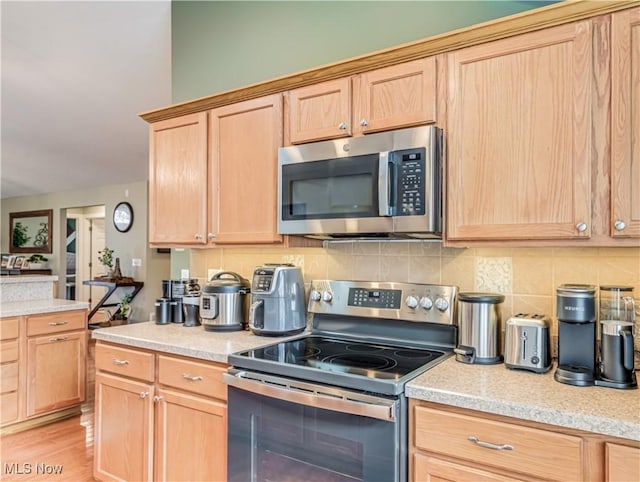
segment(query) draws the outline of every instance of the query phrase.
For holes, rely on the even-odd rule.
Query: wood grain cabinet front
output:
[[[612,14],[611,37],[611,91],[612,99],[611,192],[611,235],[615,237],[640,237],[640,139],[638,135],[640,128],[640,7]]]
[[[226,365],[107,343],[99,341],[96,345],[96,427],[94,447],[94,477],[99,480],[130,480],[151,481],[196,480],[219,481],[226,480],[226,428],[227,422],[226,387],[222,382],[222,375],[226,370]],[[126,426],[122,430],[114,429],[122,425]],[[114,357],[121,363],[113,364]]]
[[[324,82],[288,91],[285,118],[286,139],[288,144],[296,144],[358,135],[432,123],[436,123],[436,57],[426,58],[372,70],[353,76]]]
[[[20,364],[19,363],[19,317],[1,318],[0,341],[0,425],[4,425],[15,421],[18,417],[18,399],[19,377]]]
[[[615,443],[605,443],[605,450],[606,482],[621,482],[636,481],[640,480],[640,448],[623,445]]]

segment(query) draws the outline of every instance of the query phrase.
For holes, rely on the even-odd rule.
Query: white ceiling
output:
[[[5,198],[88,188],[105,185],[142,181],[148,179],[148,124],[138,117],[138,113],[170,105],[171,99],[171,0],[130,2],[120,1],[29,2],[1,0],[0,5],[1,27],[1,116],[0,131],[1,153],[1,197]]]

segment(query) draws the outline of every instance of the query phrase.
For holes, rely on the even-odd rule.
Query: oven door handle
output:
[[[330,410],[353,415],[358,415],[390,422],[397,422],[398,400],[393,400],[341,390],[337,388],[311,384],[258,374],[231,369],[229,372],[223,374],[223,381],[231,386],[260,395],[317,408]]]

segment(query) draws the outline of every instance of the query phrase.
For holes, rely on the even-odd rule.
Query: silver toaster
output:
[[[506,368],[527,370],[539,373],[544,373],[550,370],[552,364],[550,342],[549,318],[544,315],[534,314],[517,314],[506,321],[504,360]]]

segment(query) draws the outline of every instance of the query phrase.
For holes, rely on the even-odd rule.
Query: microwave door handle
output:
[[[393,171],[393,165],[389,157],[389,152],[381,152],[379,158],[378,198],[379,200],[379,216],[391,216],[393,205],[392,201]]]

